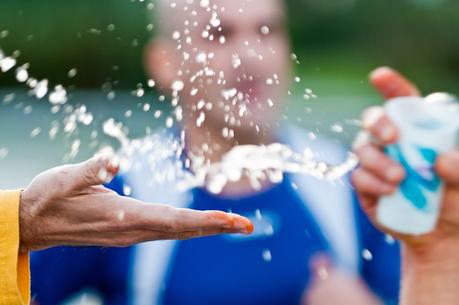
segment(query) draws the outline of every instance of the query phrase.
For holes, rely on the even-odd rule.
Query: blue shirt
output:
[[[270,305],[299,304],[302,294],[310,279],[309,261],[315,254],[329,252],[329,246],[309,211],[293,189],[289,180],[285,179],[282,183],[266,191],[256,195],[238,199],[227,199],[214,196],[201,189],[196,189],[193,193],[193,201],[191,208],[199,210],[218,209],[248,216],[255,220],[257,229],[254,236],[249,237],[237,236],[217,236],[180,242],[176,249],[165,286],[164,305],[180,305],[191,304],[210,305],[217,304],[224,305],[236,304],[240,305],[259,304]]]
[[[179,242],[176,247],[165,278],[162,299],[165,305],[198,305],[253,304],[274,305],[299,304],[300,298],[310,281],[309,259],[318,253],[329,252],[330,248],[319,227],[287,178],[281,183],[262,193],[238,199],[226,199],[212,195],[200,189],[194,189],[191,207],[199,210],[214,209],[233,212],[248,216],[255,220],[256,231],[253,237],[228,235],[211,237]],[[56,248],[32,255],[32,294],[41,305],[57,304],[74,292],[86,287],[97,289],[108,305],[129,304],[131,297],[129,293],[130,273],[132,269],[134,248],[119,249],[115,248]],[[373,254],[373,259],[368,261],[362,259],[360,269],[362,277],[373,290],[389,303],[397,303],[400,264],[398,245],[387,243],[384,236],[375,229],[356,205],[356,212],[359,230],[360,250],[367,249]],[[122,194],[122,178],[118,177],[109,186]]]

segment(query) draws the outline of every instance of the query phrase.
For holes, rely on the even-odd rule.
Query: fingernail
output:
[[[390,127],[387,127],[383,129],[382,133],[382,137],[384,141],[391,141],[395,135],[395,131],[394,128]]]
[[[250,234],[253,232],[254,228],[253,224],[248,220],[239,218],[236,218],[233,223],[233,227],[238,230],[245,234]]]
[[[119,157],[115,156],[113,156],[113,157],[109,159],[109,163],[111,167],[119,167],[120,163],[120,161]]]
[[[322,280],[326,280],[328,278],[329,274],[333,267],[332,268],[332,263],[329,257],[325,255],[320,254],[314,257],[313,257],[310,263],[311,267],[318,278]]]
[[[377,68],[373,70],[370,74],[370,77],[373,78],[380,75],[380,74],[384,74],[391,73],[394,71],[393,69],[387,66],[383,66],[378,68]]]
[[[386,172],[386,177],[389,181],[394,182],[398,182],[402,180],[404,176],[404,170],[398,167],[390,167]]]
[[[246,225],[245,234],[247,234],[248,235],[253,233],[254,229],[254,225],[251,223],[250,223]]]

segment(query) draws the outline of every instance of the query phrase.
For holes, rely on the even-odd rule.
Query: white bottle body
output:
[[[397,98],[386,102],[386,112],[391,119],[399,128],[399,141],[394,145],[386,147],[385,151],[395,161],[401,163],[406,172],[406,178],[394,194],[381,198],[377,208],[377,218],[379,223],[385,227],[397,232],[412,235],[421,235],[431,232],[436,226],[440,212],[443,193],[443,183],[436,173],[434,167],[438,156],[446,152],[453,150],[456,146],[459,127],[459,111],[458,104],[445,94],[437,94],[426,98],[418,97],[411,97]]]

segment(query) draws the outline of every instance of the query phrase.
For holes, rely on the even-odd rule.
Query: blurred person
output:
[[[21,191],[0,191],[0,303],[5,305],[14,304],[30,304],[29,252],[60,245],[126,246],[145,241],[171,239],[183,239],[221,233],[251,233],[251,224],[247,219],[217,211],[200,212],[157,205],[147,205],[137,200],[119,196],[114,192],[104,188],[101,184],[107,182],[107,178],[117,175],[118,167],[106,158],[94,158],[86,162],[75,165],[67,165],[52,169],[37,176],[29,186]],[[46,269],[41,276],[46,276]]]
[[[354,193],[346,179],[341,183],[331,183],[302,175],[285,175],[281,183],[262,182],[259,190],[254,190],[247,178],[227,184],[221,193],[216,195],[198,187],[183,193],[177,192],[174,180],[164,184],[155,183],[150,166],[151,151],[144,151],[134,156],[135,164],[126,172],[122,172],[109,186],[122,195],[127,187],[130,196],[147,202],[167,202],[175,206],[204,210],[209,208],[239,213],[251,219],[255,225],[255,233],[249,238],[238,236],[224,236],[187,242],[169,242],[149,243],[126,249],[56,249],[33,256],[34,272],[53,267],[53,272],[42,278],[36,277],[32,287],[37,300],[41,305],[56,304],[84,288],[94,288],[101,294],[105,304],[164,304],[168,305],[255,304],[330,304],[330,300],[337,300],[333,304],[371,305],[397,303],[399,275],[399,245],[386,242],[386,237],[375,229],[360,210]],[[346,148],[324,137],[310,138],[307,131],[279,123],[290,78],[290,49],[285,26],[285,11],[281,0],[156,1],[158,34],[147,48],[145,57],[146,69],[162,91],[170,93],[174,103],[178,98],[184,119],[172,129],[160,131],[146,140],[165,145],[173,143],[183,135],[187,144],[181,157],[174,155],[157,168],[178,165],[192,172],[196,155],[209,163],[217,162],[236,145],[284,143],[301,152],[308,148],[315,152],[315,159],[337,165],[347,158]],[[371,259],[360,254],[372,253]]]
[[[378,224],[376,216],[376,206],[380,197],[393,193],[405,177],[405,171],[401,165],[393,161],[383,153],[383,146],[397,143],[399,132],[397,127],[389,118],[381,107],[373,107],[366,111],[363,118],[365,130],[373,137],[373,141],[365,141],[358,143],[355,148],[360,160],[360,168],[353,173],[353,181],[359,195],[362,207],[377,226],[382,230],[402,241],[403,249],[402,253],[403,271],[400,305],[418,305],[437,304],[448,305],[459,304],[459,293],[457,289],[459,278],[459,150],[439,156],[435,166],[438,174],[445,182],[445,188],[441,211],[436,229],[431,233],[418,236],[406,235],[391,231]],[[402,96],[419,96],[420,92],[416,87],[397,72],[389,68],[381,68],[374,71],[371,75],[372,82],[378,90],[383,92],[386,99]]]

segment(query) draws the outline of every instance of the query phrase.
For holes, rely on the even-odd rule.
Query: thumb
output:
[[[454,186],[459,186],[459,151],[448,153],[439,157],[436,164],[436,169],[438,173],[444,181],[445,180],[449,184],[456,185]]]
[[[387,67],[381,67],[376,69],[371,73],[369,78],[371,83],[375,88],[386,100],[397,97],[414,96],[420,96],[420,92],[417,87],[398,72],[391,68]]]
[[[91,186],[95,186],[110,182],[119,171],[119,162],[116,157],[108,155],[101,155],[92,158],[82,163],[75,165],[74,172],[74,178],[78,188],[82,188]]]

